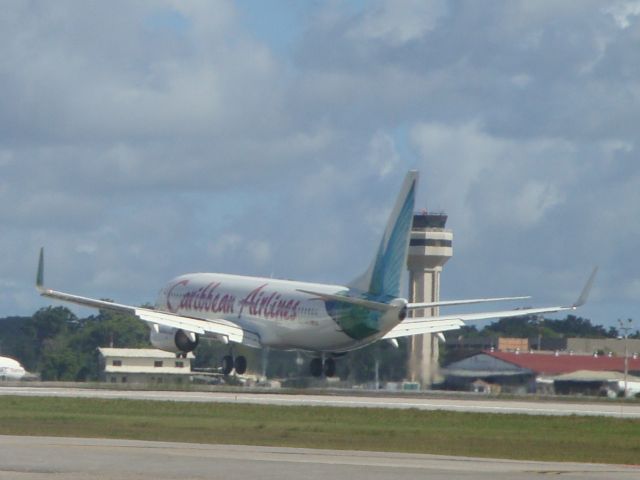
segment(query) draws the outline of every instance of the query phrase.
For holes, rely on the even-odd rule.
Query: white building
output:
[[[194,357],[193,353],[189,353],[186,358],[176,358],[175,354],[157,349],[98,348],[100,359],[101,377],[104,381],[112,383],[185,383],[190,381],[191,374],[191,362]]]

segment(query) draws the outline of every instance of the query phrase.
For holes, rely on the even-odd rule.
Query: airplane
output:
[[[313,377],[333,377],[336,371],[335,358],[378,341],[387,340],[397,346],[397,338],[422,334],[436,334],[460,328],[468,321],[574,310],[585,303],[594,280],[597,268],[592,273],[576,303],[572,305],[411,318],[408,313],[420,309],[521,299],[530,297],[506,297],[415,303],[411,303],[400,296],[401,276],[406,264],[418,177],[418,171],[412,170],[407,173],[379,245],[370,266],[363,274],[344,286],[215,273],[194,273],[182,275],[169,281],[160,292],[154,308],[144,308],[79,296],[50,289],[44,286],[44,248],[40,250],[36,287],[42,296],[93,308],[129,312],[150,325],[150,342],[157,348],[183,356],[195,349],[202,338],[216,340],[230,346],[229,353],[222,358],[221,371],[226,375],[234,371],[241,376],[248,369],[245,356],[233,356],[233,344],[239,344],[254,348],[270,348],[310,352],[313,356],[309,368]]]
[[[27,377],[28,375],[26,371],[22,365],[17,361],[11,358],[7,357],[0,357],[0,380],[21,380]]]

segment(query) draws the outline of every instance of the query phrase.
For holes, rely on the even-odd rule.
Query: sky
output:
[[[443,299],[531,294],[530,306],[573,303],[594,265],[601,267],[590,301],[578,314],[606,326],[631,317],[640,328],[640,144],[640,1],[448,1],[444,0],[310,1],[28,1],[8,0],[0,13],[0,316],[29,315],[50,303],[33,289],[39,247],[46,247],[46,282],[50,288],[137,305],[153,301],[166,281],[185,272],[209,271],[345,284],[368,267],[406,170],[419,169],[421,177],[416,208],[447,212],[454,235],[454,256],[443,269],[441,295]]]

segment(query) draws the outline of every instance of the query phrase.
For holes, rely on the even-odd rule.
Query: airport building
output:
[[[591,338],[568,338],[566,341],[566,350],[574,353],[599,354],[620,356],[624,356],[625,352],[630,356],[640,356],[640,339],[608,338],[593,339]]]
[[[185,358],[176,358],[175,354],[161,350],[155,349],[109,348],[98,348],[101,374],[101,380],[111,383],[151,383],[155,384],[166,383],[188,383],[191,379],[191,362],[195,357],[190,351]]]
[[[440,278],[443,266],[453,255],[453,232],[445,228],[447,217],[444,213],[435,213],[424,212],[414,214],[407,260],[407,264],[409,272],[409,303],[435,302],[439,300],[440,294]],[[429,388],[435,383],[439,381],[439,351],[438,336],[431,334],[410,336],[408,367],[408,378],[411,382],[415,382],[423,388]],[[413,317],[435,316],[439,314],[438,307],[413,311]]]
[[[442,370],[444,377],[443,388],[458,390],[475,391],[474,383],[480,380],[488,385],[499,386],[492,391],[507,391],[513,393],[567,393],[600,394],[608,388],[620,391],[624,389],[625,370],[627,371],[626,380],[628,389],[634,388],[640,374],[640,358],[633,356],[627,358],[611,355],[581,355],[564,352],[523,352],[485,351],[450,364]]]

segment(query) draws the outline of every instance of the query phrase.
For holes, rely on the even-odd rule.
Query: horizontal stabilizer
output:
[[[309,290],[297,289],[297,291],[318,297],[325,300],[347,303],[360,306],[368,309],[385,312],[395,307],[385,303],[377,302],[359,298],[340,295],[328,294],[310,291]]]
[[[411,303],[407,304],[407,309],[412,310],[416,309],[440,307],[443,306],[447,306],[471,304],[506,301],[529,299],[531,296],[518,296],[514,297],[501,297],[491,298],[469,299],[464,300],[442,301],[435,302],[415,303]]]

